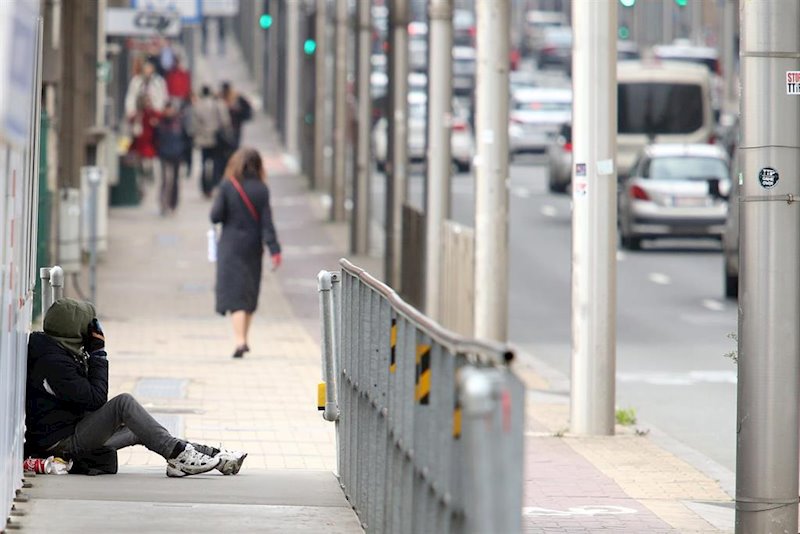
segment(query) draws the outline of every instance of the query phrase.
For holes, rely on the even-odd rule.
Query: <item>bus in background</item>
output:
[[[618,176],[627,176],[637,156],[646,145],[654,143],[676,143],[685,144],[714,142],[715,127],[711,99],[711,73],[703,66],[677,62],[652,62],[627,61],[618,63],[617,75],[618,87],[618,119],[617,158]]]

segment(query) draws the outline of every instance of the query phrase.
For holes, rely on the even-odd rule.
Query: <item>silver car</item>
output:
[[[640,248],[642,240],[666,237],[708,237],[721,238],[724,232],[728,209],[727,199],[731,189],[729,160],[727,153],[720,146],[701,144],[657,144],[646,147],[638,158],[629,177],[621,182],[618,205],[619,215],[618,223],[623,248],[634,250]]]
[[[572,102],[571,89],[541,88],[528,88],[515,91],[512,95],[509,117],[509,141],[511,155],[527,152],[544,152],[555,139],[562,124],[571,120]]]
[[[561,126],[557,137],[554,142],[550,144],[547,150],[548,156],[548,166],[549,170],[548,187],[550,192],[557,193],[562,193],[567,192],[571,184],[572,164],[572,127],[570,123],[566,123]]]

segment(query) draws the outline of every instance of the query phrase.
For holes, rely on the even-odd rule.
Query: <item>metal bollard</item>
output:
[[[90,297],[93,304],[97,305],[97,258],[98,224],[98,203],[99,187],[101,179],[100,169],[96,167],[90,167],[88,173],[88,179],[90,188],[89,223],[90,238],[89,242],[90,260],[90,271],[89,275],[90,289]]]
[[[338,420],[339,412],[336,396],[336,377],[335,373],[336,367],[334,359],[336,352],[335,316],[332,291],[334,280],[338,283],[338,275],[327,271],[321,271],[318,275],[318,285],[320,296],[320,313],[322,320],[322,367],[323,371],[325,400],[323,415],[324,419],[332,422]]]
[[[41,290],[41,313],[43,318],[53,301],[50,281],[50,272],[51,268],[47,267],[40,268]]]
[[[51,303],[64,297],[64,270],[58,265],[50,268],[50,284],[52,288],[52,299]]]

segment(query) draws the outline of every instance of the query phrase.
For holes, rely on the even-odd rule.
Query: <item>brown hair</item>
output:
[[[266,173],[261,156],[256,149],[244,147],[239,149],[230,157],[225,170],[225,176],[233,178],[239,181],[252,177],[256,177],[265,183],[266,179]]]

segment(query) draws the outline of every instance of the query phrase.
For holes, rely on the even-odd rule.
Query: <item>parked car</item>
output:
[[[571,120],[572,93],[570,89],[542,88],[521,89],[512,94],[509,116],[509,142],[511,155],[529,152],[544,152],[555,139],[561,125]]]
[[[572,167],[572,127],[570,123],[566,123],[561,125],[559,132],[554,142],[549,145],[548,150],[548,161],[549,173],[548,184],[550,192],[559,193],[563,193],[567,191],[571,183]]]
[[[426,23],[422,22],[411,22],[408,26],[408,54],[409,70],[413,72],[427,72],[428,60],[428,50],[427,46],[428,40],[428,27]]]
[[[427,131],[426,117],[427,109],[427,95],[423,92],[415,91],[408,94],[408,157],[410,162],[420,162],[426,159]],[[451,128],[451,154],[454,170],[458,172],[465,172],[469,170],[475,150],[473,133],[464,111],[455,105],[453,109]],[[372,136],[373,153],[378,169],[384,171],[388,155],[388,122],[383,116],[376,123],[373,129]]]
[[[726,152],[720,146],[704,144],[654,144],[646,147],[641,153],[628,178],[621,181],[618,206],[619,215],[618,221],[622,247],[631,250],[640,249],[642,240],[668,237],[707,237],[722,238],[728,213],[728,197],[731,189],[729,160]]]
[[[552,27],[544,29],[540,47],[537,53],[537,65],[539,69],[555,68],[568,74],[571,73],[572,61],[572,43],[573,39],[571,27]]]
[[[639,49],[635,42],[629,41],[617,41],[617,60],[620,61],[637,60],[641,59]]]
[[[476,70],[476,53],[474,48],[462,46],[454,46],[452,49],[453,67],[453,95],[469,95],[474,91]]]
[[[523,48],[522,53],[525,55],[536,54],[542,47],[542,37],[545,29],[555,27],[567,27],[567,19],[564,13],[560,12],[531,10],[527,12],[525,18]]]

